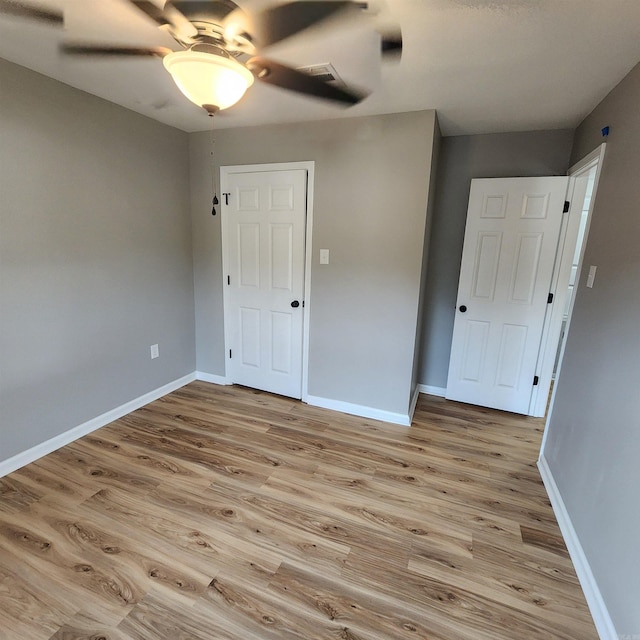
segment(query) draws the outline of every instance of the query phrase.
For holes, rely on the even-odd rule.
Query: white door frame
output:
[[[302,359],[302,400],[306,402],[308,397],[308,372],[309,334],[311,303],[311,276],[313,213],[315,161],[301,161],[295,162],[224,166],[220,167],[220,177],[221,193],[228,192],[228,179],[231,174],[256,172],[284,171],[301,169],[307,172],[306,212],[304,289],[303,296],[303,336]],[[221,207],[221,233],[223,276],[225,280],[228,273],[229,264],[228,248],[226,244],[227,222],[227,207]],[[225,376],[227,376],[228,355],[231,341],[230,330],[226,321],[229,301],[226,285],[223,281],[223,291],[225,355]],[[227,377],[225,381],[229,384],[233,382]]]
[[[537,368],[539,383],[534,389],[530,404],[529,415],[543,417],[546,413],[555,362],[562,330],[562,326],[572,262],[575,251],[579,225],[569,226],[570,215],[579,216],[584,204],[584,196],[576,200],[575,193],[576,179],[596,167],[594,184],[576,276],[576,283],[579,282],[585,246],[591,220],[593,208],[607,143],[602,143],[599,147],[571,167],[567,174],[570,178],[567,197],[571,203],[569,214],[565,217],[561,231],[552,280],[551,292],[554,296],[553,301],[547,310],[540,349]],[[561,347],[557,370],[559,374],[576,295],[574,291],[569,307],[565,329],[565,335]],[[549,409],[549,416],[551,415],[556,388],[554,388]],[[578,206],[580,211],[575,211]]]

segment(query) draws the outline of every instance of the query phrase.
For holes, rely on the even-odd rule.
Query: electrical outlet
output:
[[[329,264],[329,250],[327,249],[320,249],[320,251],[319,255],[320,259],[319,260],[320,264]]]
[[[597,269],[597,266],[590,266],[588,274],[586,283],[586,287],[591,288],[593,288],[595,278]]]
[[[158,344],[155,344],[150,346],[150,353],[151,359],[154,359],[159,357],[159,348]]]

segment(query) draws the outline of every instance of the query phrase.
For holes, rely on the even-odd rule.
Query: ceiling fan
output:
[[[176,51],[167,47],[144,47],[74,42],[64,42],[60,48],[64,54],[80,56],[153,56],[162,58],[165,66],[184,95],[211,115],[236,103],[255,80],[311,97],[332,101],[348,106],[356,104],[365,98],[367,93],[351,87],[335,85],[296,69],[262,56],[262,50],[316,25],[335,19],[369,19],[368,3],[349,0],[302,0],[278,3],[249,14],[231,0],[125,0],[152,19],[163,30],[169,33],[181,48]],[[17,0],[0,0],[0,14],[8,14],[41,21],[55,25],[63,25],[65,16],[60,12]],[[398,26],[380,32],[380,51],[382,56],[400,56],[402,49],[402,36]]]

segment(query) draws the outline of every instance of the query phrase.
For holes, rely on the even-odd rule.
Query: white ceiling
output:
[[[565,128],[573,128],[640,60],[640,0],[388,0],[377,19],[388,16],[401,25],[405,45],[401,62],[379,64],[376,36],[371,24],[327,25],[310,30],[264,52],[268,56],[294,66],[330,62],[347,83],[373,90],[370,96],[359,105],[345,109],[256,83],[240,103],[215,118],[219,128],[431,109],[437,109],[444,135],[450,135]],[[39,0],[39,5],[64,9],[66,22],[65,31],[0,14],[0,57],[21,65],[185,131],[207,130],[211,125],[205,112],[183,97],[158,59],[72,59],[58,54],[58,44],[64,39],[110,43],[175,46],[175,42],[125,0]],[[236,0],[245,10],[259,0]]]

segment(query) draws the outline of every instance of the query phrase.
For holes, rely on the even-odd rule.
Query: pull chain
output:
[[[220,203],[217,196],[216,177],[214,155],[214,113],[210,111],[209,115],[211,119],[211,148],[210,152],[211,164],[212,190],[213,194],[212,207],[212,214],[214,217],[217,213],[216,206]]]

